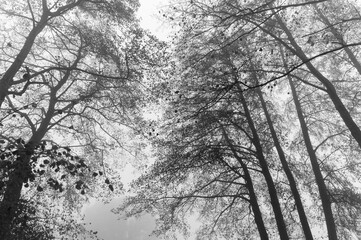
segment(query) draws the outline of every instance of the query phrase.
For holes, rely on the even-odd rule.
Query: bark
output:
[[[2,202],[0,204],[0,239],[9,239],[11,234],[11,228],[12,222],[16,216],[16,212],[21,195],[21,191],[23,186],[24,181],[27,179],[27,169],[30,169],[30,160],[35,148],[41,141],[47,132],[52,118],[55,112],[55,105],[57,101],[56,93],[66,81],[69,78],[70,72],[69,70],[57,87],[52,90],[50,99],[49,104],[48,110],[45,117],[42,121],[39,127],[36,131],[32,136],[26,145],[25,149],[21,150],[15,162],[15,168],[13,172],[9,175],[9,179],[7,183]]]
[[[329,240],[338,240],[337,236],[336,227],[332,211],[330,197],[328,193],[327,189],[318,161],[316,154],[313,148],[311,140],[309,134],[307,125],[303,115],[302,108],[294,85],[292,79],[288,74],[289,85],[290,85],[293,98],[301,128],[303,136],[307,151],[309,155],[312,168],[316,181],[320,195],[321,200],[324,214],[328,233]],[[281,53],[284,63],[285,62],[282,50],[281,49]],[[285,65],[286,71],[287,69]]]
[[[285,154],[281,145],[274,127],[273,122],[269,113],[265,100],[264,100],[262,92],[260,88],[256,88],[256,92],[260,100],[262,108],[266,117],[267,123],[269,127],[271,135],[284,171],[288,180],[290,185],[291,191],[293,195],[300,220],[305,237],[308,240],[313,240],[313,237],[308,221],[303,205],[299,192],[297,188],[297,184],[294,177],[292,172],[287,162]],[[251,59],[249,59],[249,63],[251,67],[252,72],[254,72],[255,67],[254,66]],[[257,74],[253,73],[253,77],[257,85],[259,84]]]
[[[35,148],[41,141],[47,131],[47,127],[50,125],[51,115],[53,117],[55,102],[48,111],[47,116],[44,120],[39,128],[36,132],[27,143],[25,149],[19,152],[19,157],[16,159],[15,164],[16,167],[9,177],[3,199],[0,205],[0,239],[9,239],[11,232],[11,227],[13,219],[16,217],[16,212],[19,201],[20,200],[22,187],[24,182],[27,177],[27,172],[30,167],[30,160]]]
[[[329,96],[339,114],[350,131],[353,138],[357,141],[360,148],[361,148],[361,131],[360,129],[353,119],[351,115],[339,97],[335,88],[331,81],[325,77],[322,73],[317,70],[310,61],[301,48],[294,39],[291,33],[280,17],[277,15],[275,15],[278,23],[281,28],[287,36],[290,43],[293,48],[289,46],[282,40],[281,40],[276,36],[267,32],[269,34],[273,37],[302,60],[313,75],[324,85]],[[261,30],[265,30],[264,28]]]
[[[253,138],[252,141],[256,149],[256,154],[264,176],[266,181],[267,186],[271,201],[272,208],[275,215],[277,226],[281,240],[288,240],[289,238],[287,231],[286,225],[284,220],[275,185],[269,170],[268,165],[263,153],[262,145],[252,118],[245,99],[240,88],[240,99],[244,109],[245,114],[247,121],[252,133]]]
[[[42,17],[38,23],[30,32],[26,39],[24,44],[14,61],[4,74],[0,80],[0,107],[1,107],[8,93],[9,88],[11,87],[13,83],[13,79],[16,74],[22,66],[32,47],[36,38],[40,32],[44,29],[48,20],[48,16],[44,13]]]
[[[81,4],[85,0],[78,0],[58,8],[56,12],[50,12],[47,6],[47,0],[42,0],[42,15],[39,21],[33,19],[33,22],[36,22],[31,30],[28,35],[20,51],[17,55],[14,61],[1,78],[0,81],[0,108],[8,94],[9,87],[10,88],[14,82],[13,79],[16,74],[22,66],[32,47],[38,34],[44,29],[50,19],[57,17],[76,7]]]
[[[23,183],[26,178],[28,172],[30,159],[32,152],[31,146],[27,145],[19,154],[15,162],[16,169],[10,174],[5,193],[4,194],[3,199],[0,205],[0,239],[11,239],[11,228],[12,222],[15,217],[18,206],[18,204],[21,194],[22,187]]]
[[[260,100],[262,108],[266,117],[267,123],[269,127],[271,135],[284,171],[288,180],[290,185],[291,191],[293,195],[300,220],[305,237],[308,240],[313,240],[313,237],[308,221],[303,205],[299,192],[297,188],[297,184],[290,168],[286,159],[286,157],[282,147],[281,146],[270,115],[265,101],[262,92],[260,88],[256,88],[256,92]],[[259,83],[257,75],[253,72],[253,76],[257,84]],[[255,69],[251,59],[249,60],[252,72]]]
[[[317,160],[317,157],[313,148],[308,131],[308,128],[304,119],[300,103],[296,92],[295,87],[291,79],[289,79],[289,85],[290,83],[292,93],[298,116],[302,131],[303,136],[305,143],[307,151],[309,155],[312,167],[320,195],[321,200],[324,214],[327,227],[328,235],[330,240],[338,240],[337,236],[336,227],[332,211],[330,197],[328,194],[327,188],[324,181],[320,167]]]
[[[240,164],[244,173],[244,179],[246,183],[246,187],[248,191],[250,200],[249,201],[251,205],[257,227],[260,237],[261,240],[267,240],[269,239],[268,235],[262,216],[261,210],[260,210],[256,194],[253,186],[253,182],[247,166],[244,162],[242,158],[239,156],[222,125],[221,124],[221,128],[223,132],[223,136],[225,137],[226,141],[232,152],[234,156]]]
[[[246,182],[246,187],[247,187],[250,199],[250,203],[253,211],[255,220],[259,233],[261,239],[264,240],[268,240],[269,238],[263,221],[262,214],[260,210],[258,202],[253,185],[252,179],[248,170],[248,168],[246,164],[241,160],[239,160],[241,166],[244,173],[244,178]]]
[[[292,172],[289,166],[284,152],[279,141],[276,131],[275,131],[271,117],[269,113],[261,91],[258,87],[257,89],[257,93],[260,99],[262,107],[266,117],[273,141],[277,151],[284,171],[286,175],[290,185],[291,191],[293,195],[299,216],[302,227],[305,237],[305,239],[309,240],[313,240],[313,236],[308,222],[307,218],[299,192],[297,188],[297,184],[294,177]]]

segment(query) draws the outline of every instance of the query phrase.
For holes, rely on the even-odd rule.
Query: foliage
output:
[[[173,54],[170,59],[169,70],[162,79],[155,79],[155,88],[163,93],[161,103],[166,106],[164,117],[159,124],[159,136],[154,138],[154,146],[158,151],[155,164],[134,183],[136,196],[129,199],[118,211],[128,211],[129,215],[136,215],[145,210],[152,213],[158,218],[158,229],[154,232],[159,236],[171,236],[177,228],[187,235],[187,219],[190,214],[198,214],[203,227],[198,233],[198,239],[237,239],[241,237],[259,239],[256,209],[246,211],[252,207],[250,180],[254,189],[267,232],[261,239],[277,239],[281,232],[276,229],[274,206],[267,171],[267,167],[276,186],[277,199],[280,203],[290,239],[304,239],[304,226],[300,225],[299,209],[296,210],[294,192],[290,191],[290,183],[283,165],[280,161],[260,97],[263,96],[275,127],[277,137],[299,191],[314,238],[345,239],[356,239],[360,232],[359,169],[360,141],[358,135],[360,119],[359,110],[359,85],[355,81],[360,75],[358,54],[360,42],[359,36],[360,8],[354,1],[197,1],[193,0],[174,4],[162,13],[165,20],[170,22],[176,31],[172,42]],[[290,78],[296,85],[294,92],[288,83]],[[266,169],[260,160],[262,154],[267,162]],[[336,219],[334,223],[329,219],[327,213]],[[322,235],[316,234],[316,228],[321,229]],[[300,106],[295,106],[296,98],[300,100]],[[297,120],[306,122],[300,127]],[[250,178],[246,178],[247,169],[250,173]],[[306,137],[311,144],[306,146]],[[251,114],[247,118],[247,108]],[[257,147],[258,140],[262,148]]]
[[[0,4],[0,18],[7,23],[1,27],[0,34],[4,43],[1,48],[0,110],[0,159],[1,169],[0,238],[11,239],[14,234],[19,238],[31,229],[16,227],[22,222],[34,227],[34,239],[39,234],[46,233],[49,237],[59,234],[73,238],[72,234],[86,234],[84,228],[76,227],[76,214],[88,197],[96,197],[98,192],[117,193],[121,191],[121,183],[114,178],[106,160],[113,148],[124,148],[124,132],[133,130],[140,119],[140,110],[143,106],[145,98],[143,82],[144,74],[150,71],[161,55],[161,44],[152,36],[140,28],[134,14],[139,5],[137,1],[80,0],[68,1],[24,1],[7,4]],[[30,220],[23,206],[37,209]],[[50,221],[36,221],[47,217]],[[55,203],[48,200],[59,199]]]

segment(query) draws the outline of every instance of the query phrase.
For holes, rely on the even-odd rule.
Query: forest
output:
[[[156,220],[156,227],[152,235],[159,239],[190,239],[191,220],[195,215],[200,225],[196,232],[196,240],[295,240],[354,240],[361,239],[361,128],[361,35],[361,3],[357,0],[171,0],[167,6],[159,10],[159,14],[173,31],[168,40],[160,40],[149,31],[141,27],[136,13],[141,4],[136,0],[21,0],[0,2],[0,201],[0,240],[101,239],[96,232],[85,227],[81,222],[81,209],[91,198],[106,202],[118,196],[127,197],[112,212],[132,217],[150,213]],[[122,159],[126,159],[142,173],[132,182],[130,193],[124,190],[120,175]]]

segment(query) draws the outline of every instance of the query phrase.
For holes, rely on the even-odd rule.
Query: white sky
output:
[[[141,26],[144,28],[149,30],[160,39],[165,40],[169,32],[168,29],[169,29],[164,22],[161,21],[161,16],[159,15],[159,11],[160,9],[168,4],[169,0],[139,0],[141,4],[141,6],[138,12],[138,14],[141,19]]]
[[[117,198],[112,201],[108,204],[103,204],[99,202],[95,202],[87,209],[86,214],[85,220],[87,223],[91,223],[88,228],[98,232],[98,236],[106,240],[156,240],[156,237],[149,237],[150,232],[151,233],[155,226],[154,220],[150,215],[146,215],[140,218],[131,218],[127,220],[124,219],[124,216],[114,214],[111,211],[112,208],[116,208],[122,200],[121,198]]]
[[[108,204],[104,204],[99,202],[92,202],[91,204],[84,208],[85,220],[89,229],[98,232],[98,236],[106,240],[157,240],[148,236],[151,233],[155,226],[154,220],[150,215],[146,215],[138,219],[133,218],[126,220],[121,216],[112,213],[110,209],[118,207],[122,200],[120,197],[115,199]],[[161,19],[158,12],[161,7],[167,4],[168,0],[139,0],[141,4],[138,14],[141,19],[141,26],[162,40],[166,40],[169,32],[167,29],[166,24],[161,22]],[[137,173],[135,169],[128,164],[123,170],[122,177],[123,182],[126,187],[132,179],[136,177]]]

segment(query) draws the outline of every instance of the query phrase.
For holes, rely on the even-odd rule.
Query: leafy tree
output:
[[[259,97],[259,101],[261,102],[262,106],[269,128],[275,146],[284,171],[287,177],[292,193],[293,197],[294,197],[303,231],[306,239],[313,239],[313,237],[306,215],[302,201],[298,190],[296,181],[294,175],[291,170],[286,157],[285,153],[278,137],[270,114],[265,100],[262,93],[261,89],[257,88],[256,91]],[[257,74],[253,74],[254,77],[257,83],[258,81]],[[253,65],[251,69],[254,69]]]
[[[227,143],[223,143],[219,148],[224,151],[226,146],[236,162],[237,167],[233,167],[234,163],[225,163],[234,172],[234,168],[243,170],[243,176],[249,195],[249,200],[254,212],[259,232],[262,239],[269,239],[263,223],[251,177],[247,165],[242,158],[250,159],[249,154],[255,162],[260,161],[256,165],[266,178],[266,186],[272,199],[272,206],[278,218],[279,231],[287,238],[287,232],[278,200],[277,193],[264,156],[258,134],[247,104],[242,92],[238,87],[238,83],[225,74],[217,75],[206,75],[214,70],[209,67],[208,61],[213,61],[212,58],[205,58],[192,70],[182,74],[182,80],[177,90],[170,94],[177,96],[165,98],[171,98],[171,108],[169,113],[170,121],[169,125],[163,126],[175,138],[168,136],[166,141],[159,144],[161,148],[170,148],[170,153],[161,158],[160,164],[154,166],[155,170],[144,176],[137,184],[141,185],[152,179],[159,184],[149,185],[145,188],[140,190],[139,196],[128,204],[137,204],[135,209],[139,209],[138,200],[142,209],[152,208],[150,203],[144,200],[144,196],[148,196],[151,203],[162,201],[160,206],[164,206],[163,199],[174,199],[174,202],[168,203],[173,212],[178,206],[182,206],[184,201],[191,198],[220,198],[228,197],[219,194],[206,197],[194,194],[200,192],[204,194],[213,194],[207,186],[211,187],[213,182],[218,185],[218,181],[213,180],[206,184],[200,186],[198,190],[181,192],[169,190],[163,191],[167,193],[166,197],[158,197],[162,187],[159,183],[167,185],[176,181],[175,185],[185,184],[190,181],[198,181],[193,179],[203,179],[203,176],[195,176],[193,164],[198,168],[202,167],[207,168],[209,164],[215,173],[219,167],[218,161],[224,161],[221,152],[210,156],[210,162],[204,165],[199,163],[208,159],[196,160],[204,157],[205,151],[202,146],[207,149],[213,150],[217,145],[220,137],[227,134],[226,130],[221,131],[218,122],[222,120],[227,121],[227,126],[235,125],[234,136],[243,132],[242,137],[235,137],[244,144],[236,147],[244,150],[240,152],[249,156],[238,156],[232,141],[228,138]],[[221,63],[229,59],[219,59],[219,67],[232,70],[235,66],[229,66]],[[246,131],[242,125],[237,124],[238,120],[249,124]],[[171,220],[166,217],[165,224],[169,225]],[[198,74],[198,65],[203,68]],[[193,200],[186,204],[194,205]],[[223,211],[220,210],[220,217],[223,217]],[[230,180],[221,180],[232,184]],[[190,165],[188,170],[188,164],[184,161],[189,161]],[[183,177],[174,174],[179,172]],[[162,211],[156,204],[155,208]],[[222,178],[223,173],[216,178]],[[228,207],[223,210],[228,213]],[[193,79],[188,82],[184,79]],[[174,220],[173,224],[179,221]],[[232,206],[237,205],[232,202]],[[142,203],[146,204],[142,208]]]
[[[155,165],[149,173],[143,175],[133,186],[139,189],[138,196],[129,200],[129,204],[131,209],[129,214],[135,214],[145,210],[160,214],[159,220],[162,224],[156,234],[161,235],[176,227],[183,229],[185,219],[188,211],[200,212],[206,222],[198,237],[207,239],[222,236],[229,239],[235,238],[239,235],[253,236],[252,231],[239,227],[237,232],[223,230],[238,226],[242,223],[248,225],[247,221],[241,221],[247,218],[248,212],[245,208],[248,204],[252,207],[259,233],[262,239],[268,239],[268,234],[265,228],[248,168],[251,163],[246,164],[248,158],[255,158],[253,150],[245,148],[241,152],[242,146],[234,145],[217,120],[218,116],[213,116],[209,110],[197,114],[197,118],[187,119],[187,126],[179,125],[179,129],[175,129],[171,126],[172,131],[167,128],[167,132],[171,131],[171,135],[175,137],[178,144],[168,149],[167,145],[173,142],[172,138],[158,143],[165,147],[161,154],[162,158]],[[226,135],[227,141],[218,140]],[[191,131],[193,135],[188,135]]]
[[[278,221],[278,228],[281,238],[286,239],[291,235],[291,229],[302,229],[306,239],[314,239],[309,225],[327,223],[328,239],[346,239],[357,233],[357,226],[349,219],[356,218],[359,207],[357,188],[353,182],[359,169],[350,158],[360,154],[360,145],[358,121],[358,89],[355,85],[355,77],[359,75],[357,55],[359,43],[358,36],[354,35],[352,29],[358,32],[357,25],[359,18],[358,7],[345,1],[332,1],[330,5],[324,1],[192,1],[174,5],[164,16],[167,20],[173,22],[177,32],[173,40],[175,58],[168,79],[177,79],[172,82],[166,81],[158,85],[163,92],[168,92],[169,108],[165,118],[170,122],[165,126],[164,139],[156,145],[162,152],[150,172],[138,181],[135,186],[143,186],[149,179],[156,178],[154,192],[142,190],[128,204],[148,210],[168,206],[172,217],[176,218],[177,212],[184,214],[186,203],[180,200],[194,195],[190,193],[182,195],[177,189],[168,193],[167,198],[176,199],[171,203],[166,201],[158,205],[158,196],[165,190],[164,185],[173,183],[177,186],[196,181],[184,166],[189,159],[199,159],[192,152],[198,152],[200,147],[225,146],[219,159],[232,159],[245,177],[245,170],[239,160],[239,148],[250,154],[242,157],[248,168],[262,173],[266,180],[251,174],[258,203],[263,216],[273,215]],[[287,215],[281,209],[281,205],[286,208],[292,205],[296,205],[300,221],[294,221],[293,215]],[[304,209],[301,196],[309,193],[313,202]],[[282,109],[291,95],[297,106],[288,108],[286,113]],[[271,229],[266,220],[265,225],[267,234],[262,234],[262,224],[257,225],[260,235],[265,239]],[[275,211],[271,214],[266,208],[271,207],[258,199],[269,199]],[[272,121],[271,116],[290,115],[291,121],[280,117]],[[288,196],[296,201],[284,201],[278,196]],[[215,166],[214,173],[223,168],[216,162],[212,162]],[[290,87],[282,82],[290,79],[294,85]],[[166,227],[177,222],[167,218]],[[292,120],[298,120],[302,128],[295,126]],[[351,210],[345,212],[345,201]],[[200,165],[200,169],[207,169],[209,165]],[[287,188],[278,187],[287,181]],[[343,141],[349,141],[349,146],[344,146]],[[271,199],[264,196],[268,190]],[[149,195],[149,201],[141,199]],[[223,215],[222,207],[217,211]],[[208,129],[198,126],[199,122]],[[218,188],[207,190],[212,191],[217,192]],[[322,203],[322,213],[318,210]],[[343,10],[335,9],[342,5]],[[172,150],[178,154],[171,155]],[[162,174],[169,177],[161,178]],[[301,222],[301,228],[296,227]]]
[[[3,73],[0,80],[1,128],[1,168],[0,239],[9,239],[17,220],[19,205],[24,195],[24,186],[31,192],[44,192],[44,198],[49,198],[47,188],[59,192],[57,197],[66,199],[70,207],[80,201],[82,195],[91,191],[96,184],[94,177],[101,177],[111,192],[116,188],[104,171],[103,153],[122,142],[121,133],[126,126],[130,128],[138,116],[137,112],[143,100],[142,74],[156,64],[157,50],[161,46],[138,26],[134,13],[139,4],[135,1],[88,1],[84,0],[72,1],[44,1],[23,1],[0,5],[1,17],[10,21],[0,32],[6,44],[3,48]]]

